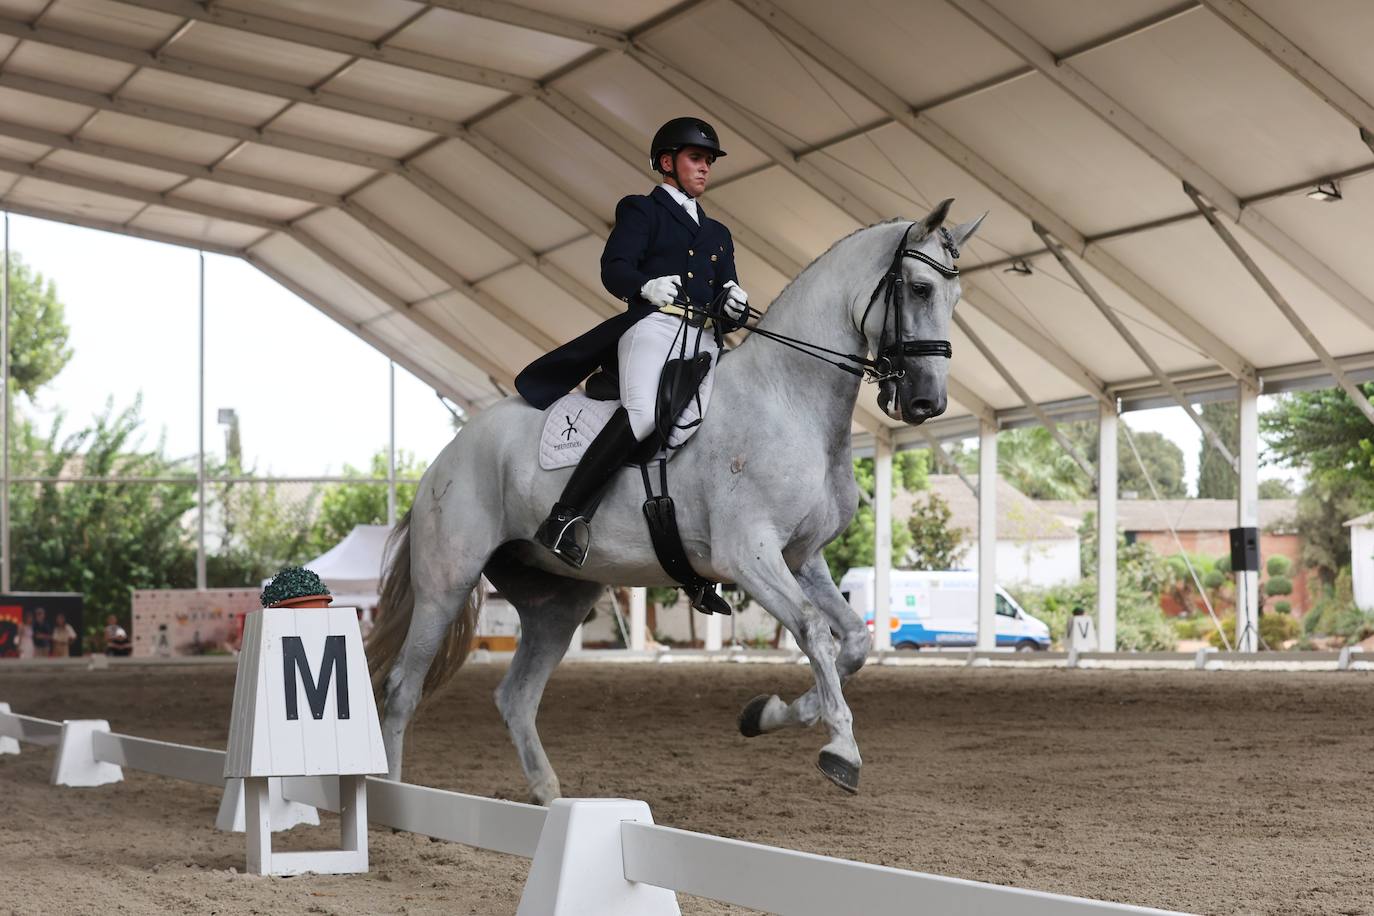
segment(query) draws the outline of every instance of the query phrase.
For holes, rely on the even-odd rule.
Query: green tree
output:
[[[1297,495],[1289,481],[1281,479],[1266,479],[1258,482],[1258,494],[1260,499],[1290,499]]]
[[[10,467],[16,476],[58,476],[76,471],[84,476],[185,477],[188,483],[15,484],[10,505],[13,547],[12,580],[16,589],[34,591],[79,591],[85,595],[87,633],[97,631],[111,612],[128,627],[132,589],[193,587],[195,583],[195,552],[184,520],[195,504],[194,470],[165,456],[162,442],[148,449],[138,440],[140,402],[118,412],[110,404],[90,427],[62,437],[60,417],[46,438],[40,437],[26,421],[17,424]]]
[[[923,570],[947,570],[959,567],[968,550],[968,532],[964,529],[951,527],[952,512],[948,504],[936,492],[930,492],[924,502],[918,502],[914,507],[907,524],[911,540],[911,548],[907,554],[906,567]]]
[[[72,357],[64,306],[58,299],[54,283],[31,269],[17,253],[10,252],[10,319],[9,330],[10,370],[13,389],[32,398],[39,389],[58,375]]]
[[[1199,471],[1197,491],[1197,498],[1238,499],[1239,487],[1238,476],[1233,467],[1204,434],[1199,447]],[[1232,451],[1236,452],[1239,439],[1239,424],[1238,405],[1232,401],[1220,401],[1201,405],[1200,414],[1202,419]]]
[[[1271,409],[1260,414],[1260,428],[1268,446],[1270,462],[1306,471],[1306,481],[1298,498],[1295,528],[1303,543],[1302,565],[1314,569],[1328,590],[1334,586],[1341,571],[1351,563],[1349,534],[1342,523],[1367,511],[1374,500],[1374,430],[1359,409],[1342,390],[1335,388],[1281,395]],[[1367,398],[1374,394],[1374,382],[1359,387]]]
[[[335,545],[359,524],[386,524],[387,518],[388,488],[385,481],[387,474],[387,455],[384,449],[372,455],[369,469],[365,472],[346,464],[342,475],[358,481],[331,485],[325,490],[317,517],[311,529],[308,541],[311,551],[317,554]],[[417,478],[422,475],[427,465],[413,454],[402,450],[396,455],[396,473],[398,478]],[[417,487],[417,483],[398,483],[396,498],[397,518],[401,517],[412,505]]]
[[[1260,415],[1260,430],[1266,441],[1271,463],[1307,470],[1309,477],[1335,474],[1374,484],[1374,428],[1347,395],[1338,388],[1292,393],[1278,398],[1274,406]],[[1374,383],[1365,383],[1359,387],[1366,397],[1374,395]]]
[[[855,480],[861,491],[861,502],[849,526],[834,540],[824,548],[824,555],[834,579],[837,583],[852,566],[872,566],[876,549],[874,510],[872,502],[876,490],[873,458],[854,459]],[[894,487],[911,480],[924,486],[928,485],[925,463],[927,454],[923,449],[898,453],[894,460]],[[900,566],[911,544],[911,538],[907,527],[894,517],[892,521],[892,561],[894,566]]]
[[[285,566],[302,564],[317,554],[310,539],[319,501],[319,487],[312,485],[303,493],[291,494],[294,485],[265,481],[251,483],[241,482],[215,485],[209,489],[210,515],[218,519],[221,529],[219,545],[207,557],[207,584],[211,587],[255,586]]]
[[[1000,476],[1025,495],[1033,499],[1071,500],[1084,498],[1093,492],[1093,482],[1077,463],[1044,426],[1035,426],[1000,431],[997,440],[998,471]]]

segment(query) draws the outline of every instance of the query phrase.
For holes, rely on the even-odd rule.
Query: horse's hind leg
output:
[[[524,565],[508,550],[498,551],[485,570],[487,577],[518,611],[521,622],[521,638],[509,668],[496,691],[495,701],[514,743],[535,803],[546,805],[561,795],[559,782],[543,748],[536,729],[536,714],[546,683],[567,650],[572,637],[605,587],[552,574]]]
[[[864,623],[850,606],[834,583],[822,555],[817,554],[797,571],[796,578],[806,596],[820,611],[840,640],[834,664],[842,684],[862,667],[871,648],[872,637]],[[788,727],[809,727],[820,719],[821,703],[817,685],[813,686],[790,705],[776,695],[761,695],[750,701],[741,712],[738,722],[741,734],[750,737]]]

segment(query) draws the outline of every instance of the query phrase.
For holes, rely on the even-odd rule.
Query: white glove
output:
[[[656,307],[663,307],[673,304],[675,298],[680,294],[681,286],[681,279],[679,275],[661,277],[649,280],[641,287],[640,295]]]
[[[727,297],[724,303],[724,308],[726,312],[732,319],[739,320],[748,313],[748,295],[734,280],[726,282],[725,287],[728,291]]]

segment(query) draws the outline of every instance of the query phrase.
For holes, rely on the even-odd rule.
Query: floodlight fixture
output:
[[[1338,180],[1332,179],[1328,181],[1320,182],[1312,189],[1307,192],[1306,196],[1310,199],[1326,202],[1339,202],[1343,197]]]

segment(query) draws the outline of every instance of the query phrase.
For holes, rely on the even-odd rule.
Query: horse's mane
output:
[[[909,218],[902,217],[894,217],[883,221],[859,228],[833,242],[824,252],[815,258],[798,273],[778,294],[774,299],[775,303],[784,299],[790,291],[791,287],[800,281],[819,263],[827,259],[834,250],[856,236],[872,229],[897,223],[912,222]]]

